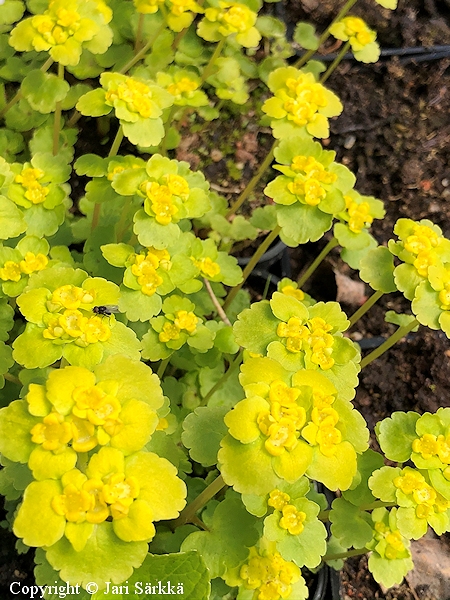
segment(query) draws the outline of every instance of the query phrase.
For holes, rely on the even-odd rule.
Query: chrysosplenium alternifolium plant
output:
[[[329,137],[330,121],[344,110],[341,101],[324,84],[335,68],[310,60],[319,43],[312,24],[299,23],[293,38],[307,52],[297,60],[281,21],[260,13],[260,0],[239,2],[179,0],[51,0],[38,3],[6,0],[0,9],[0,118],[0,401],[0,490],[5,497],[10,528],[25,547],[37,548],[35,576],[38,585],[79,584],[81,600],[91,597],[85,586],[94,581],[102,598],[105,586],[169,580],[186,599],[301,600],[309,596],[301,568],[315,569],[327,562],[338,568],[347,553],[369,552],[369,566],[376,580],[388,586],[399,583],[412,565],[410,542],[424,535],[429,525],[438,535],[450,530],[450,409],[439,409],[436,414],[394,413],[375,428],[382,453],[370,451],[367,424],[352,404],[360,370],[419,323],[450,335],[450,242],[431,221],[398,220],[388,247],[379,245],[369,227],[385,215],[381,200],[357,192],[355,176],[319,141]],[[250,183],[231,206],[196,166],[175,157],[186,154],[185,139],[205,132],[209,122],[241,113],[255,114],[273,132],[273,145]],[[252,303],[242,286],[260,257],[278,236],[291,248],[326,237],[326,246],[298,282],[283,278],[271,296]],[[368,303],[349,319],[337,302],[317,302],[300,289],[327,252],[339,246],[341,256],[375,291]],[[381,349],[363,358],[346,332],[381,294],[399,291],[411,302],[412,315],[391,315],[400,328]],[[374,62],[379,52],[375,32],[360,18],[348,14],[349,2],[321,37],[333,36],[360,61]],[[243,272],[230,251],[266,235]],[[235,215],[259,183],[267,199],[252,212]],[[317,483],[339,493],[330,507]],[[396,0],[375,0],[382,8],[394,10]],[[239,167],[228,164],[231,177]],[[276,175],[266,176],[271,163]]]

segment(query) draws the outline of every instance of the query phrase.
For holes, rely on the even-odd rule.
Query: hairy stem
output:
[[[200,495],[187,506],[183,510],[178,518],[169,524],[169,525],[173,531],[178,527],[193,520],[197,511],[199,510],[222,489],[226,486],[221,475],[219,475]]]
[[[262,256],[278,236],[281,230],[281,227],[277,225],[274,229],[265,239],[261,244],[243,271],[243,279],[241,283],[231,289],[223,305],[223,309],[226,311],[247,279]]]
[[[421,323],[415,318],[412,322],[407,325],[399,327],[396,332],[387,339],[382,345],[377,348],[364,358],[361,362],[361,369],[368,365],[374,360],[378,358],[385,352],[389,349],[397,342],[404,337],[411,331]]]
[[[59,138],[61,127],[61,113],[62,111],[61,106],[61,102],[57,102],[56,104],[54,116],[53,139],[53,143],[52,150],[53,156],[57,155],[59,151]],[[64,79],[64,66],[58,63],[58,78],[62,80]]]
[[[157,372],[157,376],[158,376],[161,380],[167,367],[170,361],[170,358],[172,357],[168,357],[160,362]]]
[[[320,83],[324,84],[331,75],[335,70],[342,60],[344,56],[348,50],[350,46],[350,42],[348,40],[343,46],[336,57],[322,76],[319,80]]]
[[[145,16],[142,12],[139,15],[137,29],[136,33],[136,37],[134,49],[134,50],[136,54],[139,50],[141,46],[142,40],[143,27]]]
[[[329,31],[333,24],[339,21],[350,11],[352,7],[356,4],[357,0],[347,0],[346,4],[345,4],[341,10],[335,18],[325,30],[321,35],[318,41],[318,49],[327,40],[330,34]],[[294,66],[299,69],[310,60],[312,56],[316,53],[316,49],[312,49],[307,52],[296,62]]]
[[[278,140],[275,140],[269,152],[263,162],[254,176],[250,181],[234,203],[230,207],[226,215],[227,218],[236,213],[236,212],[241,206],[249,196],[253,190],[273,161],[275,148],[276,148],[278,144]]]
[[[203,70],[201,78],[201,84],[203,84],[206,80],[212,73],[215,63],[217,59],[220,55],[222,51],[225,44],[226,38],[222,38],[217,44],[213,53],[207,65]]]
[[[372,294],[356,312],[349,319],[350,323],[349,328],[350,328],[370,309],[385,293],[381,291],[377,291]]]
[[[334,236],[326,245],[315,259],[299,279],[297,283],[299,288],[301,288],[318,267],[326,256],[330,253],[330,251],[339,244]]]

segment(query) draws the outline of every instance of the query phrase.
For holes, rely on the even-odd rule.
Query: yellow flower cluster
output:
[[[130,77],[127,78],[105,93],[105,101],[114,104],[115,101],[123,101],[126,105],[127,109],[132,113],[136,113],[145,118],[155,117],[153,107],[151,88],[145,84]]]
[[[107,341],[111,335],[111,331],[108,320],[104,320],[101,316],[94,315],[87,318],[78,308],[88,309],[85,304],[92,304],[95,294],[73,285],[66,285],[58,288],[53,292],[52,297],[46,304],[49,311],[58,313],[47,320],[47,327],[43,332],[43,337],[50,340],[60,340],[64,342],[74,341],[77,346],[85,347],[93,343]]]
[[[403,537],[397,529],[393,531],[386,525],[382,521],[375,523],[374,528],[376,532],[375,538],[379,540],[385,539],[386,545],[384,552],[385,557],[391,560],[395,560],[400,554],[404,553],[406,549],[403,541]]]
[[[359,233],[366,227],[370,226],[374,218],[370,213],[370,206],[368,202],[356,203],[351,197],[346,195],[344,199],[346,203],[346,207],[349,217],[348,226],[351,231],[355,233]]]
[[[290,285],[285,285],[280,291],[284,294],[288,296],[293,297],[300,301],[302,301],[305,297],[305,295],[303,291]]]
[[[34,204],[39,204],[44,202],[49,192],[49,188],[42,185],[39,180],[43,178],[45,174],[41,169],[35,168],[24,168],[22,172],[15,177],[15,182],[21,184],[24,189],[25,187],[25,198]]]
[[[43,418],[42,422],[35,425],[31,431],[33,443],[42,445],[43,449],[58,453],[64,450],[69,442],[75,452],[87,452],[99,445],[108,444],[112,436],[117,435],[123,427],[120,417],[121,405],[116,396],[118,381],[109,381],[90,386],[81,386],[74,389],[72,396],[75,403],[70,414],[65,416],[56,412],[52,412]],[[43,386],[31,384],[29,395],[31,401],[36,400],[43,391]]]
[[[212,21],[216,21],[220,23],[218,30],[221,35],[226,36],[236,33],[244,33],[254,26],[256,22],[257,14],[244,4],[233,2],[227,2],[219,1],[219,8],[207,8],[205,12],[206,18]]]
[[[170,341],[179,339],[180,333],[184,330],[191,334],[195,332],[199,319],[193,312],[188,312],[184,310],[180,310],[175,313],[175,318],[173,322],[168,321],[163,326],[162,330],[159,334],[159,339],[161,342],[166,343]]]
[[[184,201],[189,197],[190,190],[187,182],[183,177],[173,174],[165,175],[165,182],[161,184],[155,181],[148,181],[141,184],[140,189],[146,195],[150,202],[150,206],[155,216],[155,220],[162,225],[166,225],[172,222],[172,217],[179,212],[173,201],[175,196]]]
[[[376,33],[368,27],[366,23],[359,17],[350,16],[342,19],[345,29],[344,32],[350,42],[351,45],[354,50],[359,50],[376,40]]]
[[[338,175],[326,171],[325,167],[312,156],[295,156],[291,165],[291,169],[300,175],[287,185],[288,189],[293,195],[302,196],[307,204],[311,206],[317,206],[326,195],[327,192],[321,184],[333,184],[336,180]]]
[[[95,479],[89,479],[82,473],[75,468],[64,476],[66,480],[71,481],[63,488],[63,494],[53,497],[51,504],[52,508],[57,514],[65,517],[67,521],[77,523],[86,523],[98,524],[104,521],[110,516],[116,520],[127,516],[131,505],[139,494],[139,485],[135,477],[127,477],[122,473],[115,473],[110,475],[106,482]]]
[[[433,487],[428,484],[422,474],[412,470],[405,470],[403,475],[396,477],[393,481],[394,485],[406,495],[410,495],[417,505],[415,511],[417,518],[426,518],[435,512],[439,513],[446,512],[450,506],[450,502],[435,491]]]
[[[36,38],[35,43],[35,47],[36,51],[48,50],[50,47],[65,43],[69,38],[74,36],[82,24],[80,16],[77,11],[61,7],[47,14],[37,15],[33,17],[32,26],[41,34],[41,38]],[[48,9],[51,9],[51,2]]]
[[[336,428],[339,419],[339,415],[337,411],[330,406],[335,400],[335,396],[326,396],[318,392],[314,392],[313,397],[313,403],[314,407],[311,413],[311,419],[302,431],[302,435],[311,445],[318,445],[322,454],[329,457],[334,455],[336,451],[336,447],[342,440],[342,435],[340,430]]]
[[[195,265],[200,271],[203,277],[212,278],[220,273],[220,266],[209,257],[198,259],[192,258]]]
[[[439,263],[439,258],[435,250],[438,246],[442,238],[434,231],[430,227],[423,225],[415,224],[413,234],[407,237],[404,243],[405,249],[416,257],[413,263],[419,274],[424,277],[428,277],[428,267]]]
[[[313,75],[309,73],[300,73],[297,79],[288,78],[285,83],[287,90],[287,96],[284,101],[283,107],[287,113],[287,118],[299,126],[304,126],[311,122],[320,108],[327,106],[328,102],[325,92],[325,88],[321,84],[316,82]]]
[[[277,328],[277,335],[283,338],[287,338],[286,343],[286,347],[288,351],[296,353],[303,351],[311,351],[311,356],[310,360],[324,370],[330,369],[334,364],[334,360],[331,355],[334,342],[333,336],[328,333],[333,327],[320,317],[314,317],[303,324],[301,319],[297,317],[291,317],[287,323],[280,323]]]
[[[171,94],[176,97],[180,97],[184,93],[189,93],[197,90],[199,86],[198,83],[192,80],[187,77],[182,77],[179,81],[172,83],[167,87],[167,91]]]
[[[245,588],[258,591],[257,596],[258,600],[278,600],[281,598],[288,598],[292,590],[291,585],[300,580],[300,570],[295,563],[285,561],[278,552],[265,556],[261,556],[253,547],[250,551],[250,560],[241,567],[239,575],[244,581]]]
[[[134,4],[137,12],[144,14],[153,14],[157,12],[161,4],[164,4],[164,0],[134,0]]]
[[[261,411],[258,415],[257,422],[260,430],[267,438],[265,442],[265,448],[272,456],[278,456],[282,454],[287,450],[291,450],[297,445],[300,431],[306,421],[306,414],[305,409],[297,404],[296,401],[300,393],[297,389],[288,387],[285,383],[280,380],[276,380],[270,384],[269,398],[270,410]]]
[[[136,276],[139,286],[140,284],[142,293],[148,296],[152,296],[156,291],[158,286],[163,283],[163,279],[155,270],[160,267],[165,268],[170,268],[170,256],[167,250],[157,250],[153,248],[148,248],[147,255],[141,254],[134,256],[134,263],[131,268],[132,273]]]
[[[300,535],[304,529],[304,525],[303,524],[306,519],[306,514],[302,511],[297,510],[295,506],[289,504],[290,496],[276,489],[271,492],[269,496],[268,504],[283,513],[279,523],[280,527],[287,530],[291,535]]]
[[[446,438],[442,435],[435,436],[435,435],[426,433],[419,438],[414,440],[412,444],[413,451],[422,455],[423,460],[427,460],[437,455],[441,461],[446,464],[450,464],[450,435]]]
[[[48,265],[48,258],[42,253],[35,254],[32,252],[26,252],[24,259],[18,262],[10,261],[5,262],[4,267],[0,268],[0,278],[4,281],[13,281],[18,282],[23,274],[28,275],[34,272],[42,270]]]

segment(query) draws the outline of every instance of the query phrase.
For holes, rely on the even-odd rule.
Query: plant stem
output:
[[[412,322],[407,325],[399,327],[396,332],[387,339],[382,345],[377,348],[364,358],[361,362],[361,369],[363,368],[379,357],[390,348],[398,341],[408,334],[409,332],[420,324],[418,320],[414,319]]]
[[[328,554],[322,557],[322,560],[325,562],[341,559],[349,558],[349,557],[361,555],[365,554],[370,551],[366,548],[361,548],[357,549],[349,550],[345,552]]]
[[[10,108],[16,104],[22,97],[21,91],[20,89],[15,95],[5,106],[0,112],[0,118],[2,118]],[[46,62],[39,68],[43,73],[47,72],[50,67],[54,62],[52,58],[48,58]]]
[[[278,140],[275,140],[272,145],[270,150],[263,162],[260,166],[257,172],[250,181],[234,203],[231,206],[226,214],[227,219],[236,212],[241,206],[249,196],[268,168],[271,164],[273,160],[275,148],[276,148],[278,144]]]
[[[227,370],[219,380],[214,385],[208,392],[201,401],[201,405],[205,406],[211,397],[227,380],[230,376],[235,370],[237,366],[239,366],[242,361],[243,350],[240,350],[233,361],[229,366]]]
[[[168,357],[160,362],[157,372],[157,375],[161,381],[167,366],[169,363],[171,357]]]
[[[59,138],[61,127],[61,102],[57,102],[56,104],[54,116],[53,139],[53,145],[52,149],[53,157],[57,155],[59,151]],[[62,80],[64,79],[64,65],[58,63],[58,78]]]
[[[226,39],[224,36],[218,43],[208,63],[204,69],[201,78],[201,83],[202,85],[211,74],[214,67],[215,62],[220,55],[225,44]]]
[[[330,34],[329,31],[333,24],[341,20],[349,11],[356,4],[357,0],[347,0],[346,4],[345,4],[341,10],[335,18],[320,36],[318,42],[318,48],[326,41]],[[307,52],[296,62],[294,66],[299,69],[310,60],[312,56],[316,53],[316,49],[312,49]]]
[[[210,297],[218,314],[221,319],[226,325],[231,326],[231,323],[213,291],[210,282],[205,278],[203,278],[203,282]]]
[[[226,486],[221,475],[219,475],[204,491],[187,506],[183,510],[178,518],[169,524],[169,525],[173,531],[178,527],[192,521],[197,511],[201,508],[222,489]]]
[[[142,39],[142,34],[145,15],[142,13],[139,14],[135,43],[134,50],[136,54],[139,50],[141,45]]]
[[[348,50],[350,46],[350,42],[348,40],[343,46],[336,57],[322,76],[320,77],[319,82],[324,84],[334,71],[342,60],[344,56]]]
[[[117,155],[119,148],[124,136],[123,129],[120,125],[118,129],[112,145],[108,155],[108,157],[112,157]]]
[[[13,375],[9,373],[4,373],[3,375],[4,379],[5,379],[13,383],[20,385],[22,385],[20,379]]]
[[[247,279],[262,256],[281,232],[281,228],[278,224],[274,229],[265,239],[258,248],[243,271],[243,279],[241,283],[231,289],[223,305],[223,309],[226,311]]]
[[[162,140],[161,149],[161,155],[163,156],[167,156],[167,138],[168,134],[174,114],[179,106],[173,105],[172,105],[169,111],[165,125],[165,129],[164,136]]]
[[[350,317],[349,322],[350,322],[349,329],[370,309],[385,293],[381,291],[377,291],[372,294],[356,312]]]
[[[315,259],[299,279],[297,283],[300,289],[315,271],[323,260],[330,252],[334,248],[339,244],[334,236],[326,245]]]
[[[151,48],[161,32],[162,32],[166,25],[165,19],[160,26],[156,31],[154,35],[136,55],[129,61],[125,65],[118,73],[124,74],[128,71],[138,62],[144,57],[150,48]]]

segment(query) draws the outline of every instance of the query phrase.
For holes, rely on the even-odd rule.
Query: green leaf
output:
[[[0,196],[0,220],[1,224],[0,233],[0,239],[6,240],[7,239],[16,237],[27,230],[27,225],[23,217],[23,213],[13,202],[4,196]]]
[[[76,109],[82,114],[86,116],[92,116],[96,117],[106,115],[112,111],[112,107],[106,104],[105,99],[105,91],[100,87],[81,96],[76,105]]]
[[[357,468],[357,472],[350,488],[341,494],[344,498],[356,506],[360,506],[364,504],[368,504],[374,501],[374,497],[368,485],[368,481],[374,471],[381,468],[384,464],[384,460],[381,454],[368,448],[363,454],[358,456]]]
[[[209,574],[201,555],[193,550],[188,552],[158,555],[148,554],[141,567],[135,570],[132,576],[128,578],[125,585],[114,587],[110,585],[110,594],[100,591],[92,596],[92,600],[122,599],[127,600],[130,594],[140,598],[163,598],[168,594],[181,594],[184,600],[197,600],[209,598],[210,584]]]
[[[223,418],[228,411],[227,407],[222,406],[220,407],[199,407],[194,412],[187,416],[183,423],[182,443],[189,449],[189,453],[192,459],[206,467],[215,465],[217,461],[217,456],[222,438],[226,435],[227,431]]]
[[[377,582],[382,584],[387,587],[391,587],[402,582],[404,576],[415,567],[411,558],[406,558],[390,560],[382,557],[376,553],[372,553],[369,557],[368,564],[369,569]]]
[[[90,582],[96,582],[100,590],[106,588],[106,582],[119,581],[124,581],[132,575],[133,569],[141,566],[147,554],[148,548],[147,542],[125,542],[116,536],[113,530],[113,524],[108,521],[95,526],[94,532],[88,540],[82,552],[75,551],[70,542],[64,537],[47,549],[47,560],[54,569],[60,572],[60,577],[65,581],[69,581],[73,585],[77,583],[84,587]]]
[[[377,424],[376,429],[376,434],[382,450],[388,459],[398,462],[405,462],[410,459],[412,451],[412,441],[418,437],[416,430],[416,424],[420,416],[419,413],[411,412],[394,412],[390,418],[387,418]]]
[[[332,533],[339,541],[343,546],[348,547],[360,548],[365,546],[372,538],[372,521],[368,513],[362,511],[357,507],[342,498],[338,498],[333,501],[329,517],[332,524],[331,529]]]
[[[55,111],[57,102],[61,102],[66,96],[70,88],[69,84],[65,80],[61,79],[55,75],[47,73],[43,73],[40,69],[29,71],[22,83],[21,88],[22,93],[32,108],[43,114],[47,114]]]
[[[255,544],[259,537],[256,527],[257,519],[248,513],[239,498],[231,496],[227,498],[218,504],[214,512],[208,532],[194,532],[186,538],[181,547],[182,551],[197,550],[203,558],[212,578],[223,575],[226,569],[231,569],[237,566],[247,558],[249,552],[248,548]]]
[[[412,315],[402,314],[397,313],[394,311],[387,311],[385,315],[385,322],[390,323],[400,326],[398,327],[403,327],[408,325],[413,322],[416,318]],[[413,332],[417,332],[419,328],[419,325],[411,330]]]
[[[105,159],[97,155],[93,154],[84,154],[75,161],[74,168],[75,172],[79,175],[86,175],[90,177],[98,177],[103,176],[106,172],[107,167],[107,163]]]
[[[300,22],[296,25],[293,36],[293,40],[299,44],[302,47],[308,50],[317,50],[319,46],[319,40],[316,34],[314,26],[308,23]]]
[[[278,223],[282,229],[280,236],[283,241],[285,236],[297,244],[303,244],[309,241],[316,241],[321,238],[323,234],[331,228],[333,219],[332,215],[324,213],[316,207],[297,204],[289,206],[277,205],[277,217]]]
[[[397,290],[393,275],[394,269],[393,257],[390,251],[386,247],[380,246],[370,251],[361,261],[360,266],[360,275],[361,279],[370,285],[374,290],[389,293]]]
[[[273,314],[272,310],[268,301],[264,301],[253,304],[251,308],[241,312],[233,328],[237,343],[243,346],[252,352],[265,355],[267,347],[270,342],[278,340],[276,332],[276,328],[279,322]]]

